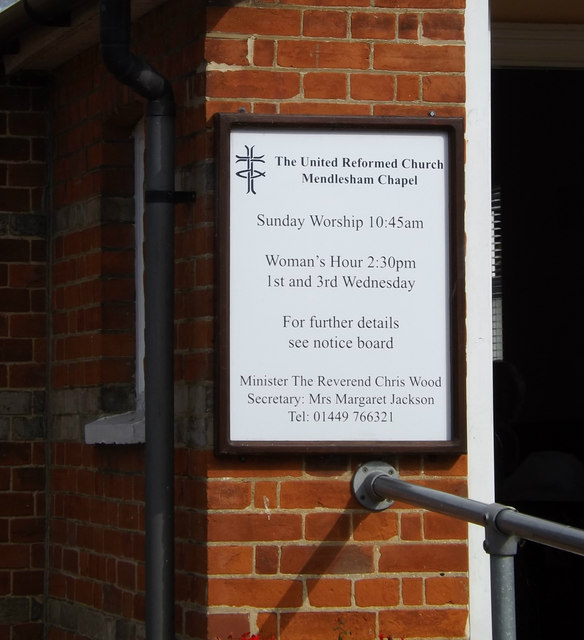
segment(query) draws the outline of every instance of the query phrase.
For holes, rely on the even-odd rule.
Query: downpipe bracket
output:
[[[382,461],[372,461],[362,465],[355,471],[352,481],[352,491],[354,496],[363,507],[371,511],[382,511],[390,507],[395,501],[380,497],[374,490],[373,486],[376,479],[382,476],[387,476],[398,478],[397,470],[389,464]]]
[[[197,193],[193,191],[183,191],[161,190],[146,190],[145,195],[145,202],[148,203],[187,204],[196,202]]]

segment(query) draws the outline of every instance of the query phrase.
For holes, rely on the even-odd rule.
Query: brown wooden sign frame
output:
[[[459,118],[276,116],[229,113],[215,117],[216,167],[216,454],[307,453],[462,453],[466,451],[466,375],[463,121]],[[418,341],[407,330],[426,315],[445,316],[443,357],[423,345],[424,328],[419,329],[420,349],[394,346]],[[345,312],[337,306],[327,321],[331,330],[324,341],[308,328],[311,308],[329,295],[336,306],[341,284],[347,284]],[[444,264],[442,304],[433,300],[426,309],[426,293],[417,294],[438,270],[435,264]],[[296,295],[289,286],[304,285],[310,301],[301,320],[288,312],[285,301]],[[331,204],[320,219],[297,202],[305,184],[313,197]],[[382,303],[382,314],[367,311],[368,300],[399,300],[403,306],[400,326]],[[368,374],[366,361],[385,362],[378,349],[387,349],[387,362],[401,362],[404,372],[386,374],[385,365]],[[423,232],[425,210],[442,209],[444,237],[433,233],[430,218]],[[277,249],[270,253],[270,237],[276,245],[300,248],[311,258],[282,258]],[[428,360],[435,377],[415,376],[405,363],[418,361],[420,371]],[[361,210],[344,211],[347,194],[364,194]],[[377,243],[382,235],[395,241],[394,253],[380,254]],[[352,287],[380,286],[394,288],[375,297]],[[273,194],[256,209],[254,196],[266,192],[273,177]],[[281,348],[277,373],[273,362],[263,371],[263,361]],[[331,359],[331,375],[311,375]],[[411,421],[413,435],[394,417],[396,413]],[[444,150],[440,158],[426,155],[426,146]],[[423,409],[409,406],[418,398],[433,406]],[[429,415],[428,425],[417,431],[421,415]],[[390,193],[390,205],[384,210],[381,198]],[[421,384],[439,387],[422,391],[411,386]],[[303,362],[310,363],[306,376],[298,366]],[[409,233],[395,228],[410,221]],[[338,363],[350,364],[335,377]],[[418,226],[418,235],[410,215],[416,211]],[[270,221],[279,223],[280,229],[266,229]],[[348,330],[360,326],[365,338]],[[403,244],[406,258],[395,256]],[[383,213],[393,208],[395,203],[397,216]],[[390,434],[401,427],[400,438]],[[332,379],[334,388],[323,389]],[[412,157],[402,151],[412,148]],[[388,437],[378,436],[386,428]],[[366,200],[372,193],[372,207]]]

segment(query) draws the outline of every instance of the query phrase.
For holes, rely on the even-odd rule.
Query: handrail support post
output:
[[[491,578],[491,599],[492,633],[493,640],[516,640],[515,587],[514,565],[519,539],[516,535],[503,533],[497,526],[497,517],[502,511],[515,510],[513,508],[494,503],[488,507],[484,517],[485,523],[485,534],[484,549],[490,556]]]

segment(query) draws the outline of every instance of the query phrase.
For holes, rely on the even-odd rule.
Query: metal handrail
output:
[[[584,555],[584,531],[579,529],[517,512],[514,508],[496,503],[488,504],[446,493],[400,480],[395,468],[385,462],[373,461],[359,466],[352,479],[353,494],[362,506],[373,511],[381,511],[391,506],[395,498],[414,505],[485,527],[485,551],[490,554],[493,640],[516,640],[514,573],[514,559],[519,539],[525,539],[573,553]]]

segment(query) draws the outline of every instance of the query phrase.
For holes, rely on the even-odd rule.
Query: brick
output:
[[[347,18],[345,12],[323,10],[313,11],[307,10],[303,15],[303,35],[306,37],[316,37],[345,38],[347,35]]]
[[[300,35],[300,28],[301,16],[299,10],[233,7],[226,11],[222,8],[209,7],[207,11],[207,18],[208,24],[213,25],[212,32],[237,33],[263,35],[295,36]]]
[[[370,578],[372,579],[363,579],[355,581],[355,602],[358,607],[369,607],[373,606],[384,607],[393,607],[399,604],[400,596],[400,581],[395,579]]]
[[[36,467],[24,466],[11,469],[12,483],[12,487],[14,491],[29,491],[34,492],[43,490],[45,486],[45,472],[44,467]]]
[[[30,298],[30,311],[35,312],[46,312],[46,293],[45,289],[33,289],[29,290]]]
[[[344,611],[340,616],[337,611],[331,612],[320,610],[313,612],[285,612],[280,614],[280,633],[277,637],[281,640],[314,640],[314,638],[348,637],[353,638],[375,638],[376,618],[375,613],[365,612]],[[264,626],[260,626],[264,619],[258,616],[258,626],[262,632]],[[339,618],[344,626],[339,631]]]
[[[256,481],[254,485],[254,506],[256,507],[263,508],[267,510],[276,508],[278,505],[278,486],[275,482],[267,481]]]
[[[396,28],[396,18],[394,14],[377,12],[375,13],[355,12],[351,18],[351,34],[353,38],[364,39],[378,39],[391,40],[395,38]]]
[[[25,569],[29,568],[30,558],[30,552],[28,544],[4,544],[2,547],[2,554],[0,554],[0,569]],[[8,515],[4,513],[4,509],[0,509],[0,515]]]
[[[417,44],[410,44],[376,43],[374,50],[374,68],[378,70],[430,72],[464,72],[464,48],[457,46],[421,46]]]
[[[44,624],[41,622],[32,622],[28,623],[14,625],[12,629],[13,635],[11,640],[43,640],[44,636]]]
[[[103,545],[103,549],[104,553],[121,558],[132,557],[132,545],[130,537],[122,532],[111,529],[104,530]]]
[[[100,327],[105,331],[112,331],[128,329],[134,326],[135,318],[134,307],[129,303],[122,303],[113,304],[106,304],[102,306],[84,310],[85,318],[91,318],[91,321],[86,320],[82,327],[88,330],[95,329]]]
[[[14,543],[20,542],[24,543],[41,542],[44,538],[44,518],[13,518],[10,524],[10,540]]]
[[[143,527],[143,511],[141,506],[134,504],[120,503],[118,510],[118,521],[119,527],[123,529],[140,531]]]
[[[253,566],[253,549],[249,546],[211,546],[207,548],[207,571],[209,575],[228,574],[226,575],[239,574],[248,574],[252,572]]]
[[[136,586],[136,569],[135,564],[125,561],[117,561],[117,585],[125,589],[131,590],[135,590]]]
[[[210,452],[201,451],[192,453],[190,462],[193,476],[205,468],[209,478],[225,477],[244,478],[266,478],[284,476],[301,476],[303,463],[300,457],[280,457],[278,466],[274,466],[274,461],[268,456],[247,456],[242,460],[231,458],[215,458]]]
[[[349,539],[351,532],[351,519],[348,514],[326,513],[310,513],[306,515],[306,532],[305,534],[306,540],[318,540],[337,541]]]
[[[465,609],[446,609],[442,610],[428,609],[409,609],[405,610],[393,609],[389,611],[380,611],[379,616],[379,624],[384,633],[396,637],[434,638],[439,637],[452,638],[465,637],[465,631],[468,614]]]
[[[224,638],[232,637],[235,638],[241,638],[245,633],[249,633],[250,625],[249,614],[245,613],[207,613],[205,621],[207,629],[203,630],[204,624],[202,620],[196,620],[197,614],[193,612],[187,612],[187,623],[186,630],[190,638],[191,637]]]
[[[86,252],[92,249],[113,250],[122,250],[126,249],[134,254],[134,224],[123,223],[117,224],[109,223],[103,225],[98,229],[92,230],[88,236],[83,238],[83,245],[82,250]]]
[[[444,576],[433,578],[427,578],[425,582],[426,602],[430,605],[463,604],[467,604],[469,596],[468,583],[468,579],[461,577],[457,577]]]
[[[10,388],[16,389],[25,388],[30,389],[34,388],[39,389],[43,388],[46,384],[46,374],[44,365],[40,364],[11,364],[9,368],[10,374]],[[24,428],[22,435],[29,431],[29,427],[32,427],[32,431],[37,434],[31,436],[35,438],[38,437],[38,425],[30,424],[21,424]]]
[[[183,349],[212,348],[213,344],[214,324],[212,320],[204,319],[196,322],[182,323],[177,326],[176,331],[176,341],[178,349]]]
[[[95,174],[90,174],[90,178],[95,182],[89,185],[90,193],[98,192],[108,197],[121,197],[133,195],[133,184],[132,180],[133,174],[131,168],[113,167],[108,167]]]
[[[79,551],[75,549],[63,549],[62,562],[62,566],[64,571],[75,574],[75,575],[79,575]]]
[[[45,442],[32,442],[32,464],[40,466],[44,468],[46,460],[45,455],[45,449],[46,451]],[[33,393],[33,406],[35,411],[43,412],[45,405],[45,392],[34,392]]]
[[[120,615],[122,611],[122,592],[118,587],[111,584],[105,584],[103,591],[103,610],[113,614]]]
[[[74,469],[54,468],[51,471],[51,488],[55,491],[66,491],[74,482]]]
[[[0,203],[3,210],[8,211],[22,213],[29,211],[31,208],[31,193],[30,189],[24,188],[0,187]]]
[[[195,255],[210,254],[213,252],[214,232],[212,227],[207,226],[197,227],[191,230],[183,232],[177,242],[177,250],[188,256]],[[238,73],[238,77],[245,77],[247,74],[258,73],[261,78],[265,79],[270,76],[270,72],[264,71],[260,72],[242,71]]]
[[[463,455],[459,456],[444,457],[436,456],[426,456],[424,463],[425,470],[428,475],[439,476],[460,476],[465,477],[467,474],[467,455]]]
[[[418,38],[419,19],[418,14],[408,13],[398,15],[398,39],[417,40]]]
[[[468,526],[464,520],[457,519],[436,513],[429,512],[425,512],[423,517],[424,525],[424,538],[431,540],[441,540],[450,539],[465,540],[467,536]]]
[[[321,99],[345,99],[347,96],[347,75],[343,73],[314,72],[305,74],[303,80],[304,96],[308,99],[320,98]]]
[[[462,76],[440,76],[427,76],[422,79],[422,85],[423,99],[428,102],[440,103],[441,102],[458,102],[463,103],[465,100],[465,78]]]
[[[266,575],[278,573],[279,567],[279,551],[278,547],[272,546],[257,546],[255,552],[255,569],[258,574],[266,574]]]
[[[0,239],[0,258],[2,262],[27,262],[30,258],[30,244],[28,240],[18,239]]]
[[[435,40],[452,41],[464,41],[464,15],[457,13],[425,13],[422,18],[422,29],[424,37]]]
[[[318,607],[347,607],[351,605],[351,581],[343,579],[333,579],[322,578],[318,579],[311,579],[307,580],[307,587],[308,599],[311,606]]]
[[[418,540],[422,540],[423,536],[422,523],[422,514],[418,512],[407,512],[400,515],[400,534],[402,539],[411,541]]]
[[[210,288],[202,290],[200,288],[193,291],[187,291],[181,294],[181,297],[174,297],[177,301],[177,318],[179,311],[182,311],[183,317],[187,319],[190,318],[202,318],[212,315],[213,301],[213,290]],[[181,309],[180,302],[184,302]]]
[[[338,477],[339,475],[350,474],[352,469],[350,456],[344,455],[339,455],[331,454],[324,457],[307,458],[305,462],[305,473],[309,476],[322,478],[333,477]]]
[[[30,91],[28,88],[21,86],[10,86],[4,83],[0,88],[0,103],[2,106],[2,110],[11,111],[26,111],[31,108],[31,98]]]
[[[207,89],[209,97],[240,97],[244,98],[251,97],[259,97],[271,99],[285,99],[295,97],[299,91],[299,77],[297,73],[285,72],[257,71],[209,71],[207,78]]]
[[[379,570],[383,572],[450,571],[466,571],[468,567],[468,557],[466,544],[399,544],[397,545],[385,545],[380,548]]]
[[[46,269],[44,265],[32,264],[11,264],[9,268],[9,286],[16,288],[21,287],[39,288],[45,286],[46,282]]]
[[[278,540],[287,541],[300,539],[302,534],[302,521],[300,515],[294,514],[273,513],[268,516],[264,514],[245,513],[229,514],[217,514],[211,513],[208,517],[208,541],[274,541]]]
[[[32,339],[20,339],[12,338],[10,339],[0,339],[0,360],[7,362],[26,362],[32,360],[33,350]]]
[[[6,596],[10,594],[12,589],[11,587],[12,579],[11,581],[12,572],[8,570],[0,571],[0,596],[2,597]],[[0,638],[3,638],[5,636],[0,635]]]
[[[191,289],[195,286],[195,282],[194,261],[190,261],[188,262],[177,262],[175,265],[175,287],[178,289]]]
[[[225,606],[244,606],[276,608],[301,607],[303,589],[301,581],[295,580],[269,579],[255,577],[250,579],[234,578],[227,580],[210,578],[208,582],[208,601],[210,606],[220,605]]]
[[[17,443],[3,442],[0,448],[0,466],[8,466],[29,465],[31,462],[31,448],[29,443]],[[0,392],[0,413],[27,413],[26,409],[29,405],[30,401],[30,393],[6,392]],[[3,398],[16,396],[9,407],[8,402],[2,402]],[[25,398],[28,400],[27,404],[19,402]]]
[[[0,312],[27,312],[31,310],[31,297],[29,291],[25,289],[21,289],[3,288],[0,297]]]
[[[89,495],[94,495],[95,491],[95,473],[88,469],[76,469],[74,473],[75,480],[74,484],[75,490],[79,493]],[[120,508],[128,506],[120,504]]]
[[[350,95],[352,99],[359,100],[392,101],[394,97],[395,79],[392,75],[353,74],[352,74],[350,77],[350,84],[351,86]]]
[[[46,178],[46,168],[44,164],[27,164],[18,164],[10,166],[8,177],[7,185],[13,187],[42,187]]]
[[[43,137],[46,134],[47,122],[45,113],[26,112],[11,112],[9,116],[8,124],[10,133],[15,136]]]
[[[466,497],[468,493],[467,489],[466,478],[445,478],[427,478],[422,482],[419,483],[420,485],[459,496]]]
[[[207,38],[205,45],[205,57],[208,62],[214,62],[219,64],[223,64],[245,66],[249,65],[248,54],[248,44],[247,40],[239,40],[219,38]]]
[[[10,319],[10,334],[13,338],[36,337],[43,337],[46,333],[46,315],[41,313],[36,313],[34,314],[23,314],[13,315]]]
[[[374,541],[378,540],[387,541],[398,535],[398,515],[394,512],[390,510],[376,513],[356,513],[354,516],[354,525],[353,536],[356,541]]]
[[[30,242],[31,246],[31,261],[45,263],[47,256],[47,243],[45,239],[36,239],[32,238]],[[36,225],[34,220],[37,216],[27,215],[25,216],[18,216],[21,218],[30,218],[32,222],[30,225],[32,233],[35,229]]]
[[[289,480],[282,483],[280,494],[280,506],[284,509],[302,508],[306,509],[321,508],[345,508],[352,497],[350,493],[350,487],[348,481],[318,480]]]
[[[283,547],[281,551],[281,573],[306,574],[347,574],[368,573],[373,570],[373,547],[347,544],[345,545],[332,545]]]
[[[399,101],[416,101],[420,99],[420,80],[419,76],[413,75],[398,75],[396,78],[396,99]]]
[[[395,8],[397,7],[405,9],[418,9],[422,10],[427,9],[465,9],[466,0],[376,0],[376,6],[380,7]]]
[[[404,577],[402,580],[402,600],[404,605],[422,605],[424,602],[424,581],[420,578],[408,578]]]
[[[25,138],[7,136],[0,138],[0,162],[23,162],[30,159],[30,141]]]
[[[354,69],[367,69],[369,65],[369,57],[370,53],[369,44],[360,42],[332,42],[310,41],[284,41],[279,44],[277,57],[278,63],[281,67],[300,68],[337,69],[341,68]]]
[[[334,116],[335,115],[370,115],[370,106],[364,103],[354,103],[330,102],[318,103],[306,103],[296,102],[282,103],[280,106],[280,113],[292,115],[303,114]]]
[[[86,267],[86,275],[98,275],[102,272],[104,276],[111,277],[115,277],[119,275],[133,274],[134,270],[134,253],[129,251],[104,251],[100,256],[96,255],[93,266],[89,260],[90,256],[87,256]]]
[[[253,42],[253,59],[252,61],[255,66],[271,67],[275,62],[275,45],[274,41],[265,39],[255,39]]]
[[[97,335],[93,341],[94,347],[88,347],[91,354],[96,356],[100,355],[103,357],[134,357],[135,353],[135,340],[134,336],[127,333],[105,333]]]

